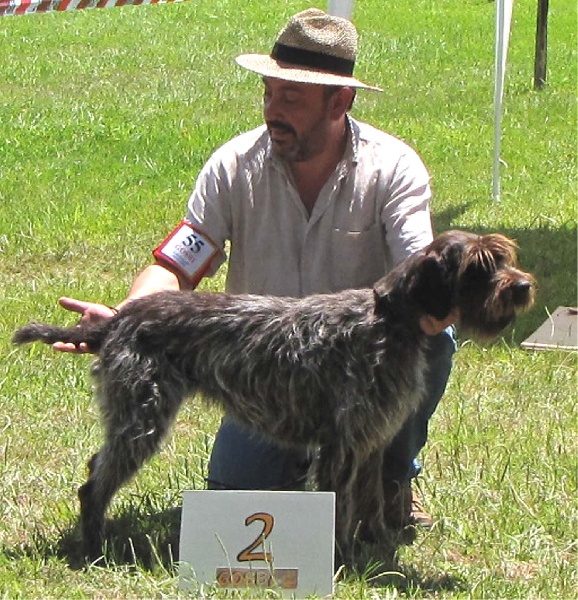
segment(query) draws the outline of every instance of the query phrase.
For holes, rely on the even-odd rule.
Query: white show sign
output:
[[[281,590],[286,597],[302,598],[310,594],[328,597],[332,594],[334,563],[335,494],[330,492],[213,491],[184,491],[180,541],[180,588],[185,589],[195,582],[214,584],[228,588],[272,588]]]

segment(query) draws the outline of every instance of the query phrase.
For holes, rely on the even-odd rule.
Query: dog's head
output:
[[[441,322],[454,312],[461,327],[477,337],[492,338],[499,334],[515,317],[517,313],[531,307],[534,298],[535,284],[533,277],[517,268],[516,243],[501,234],[478,235],[461,231],[450,231],[440,235],[427,247],[396,269],[394,277],[382,280],[374,287],[378,304],[381,297],[395,295],[397,286],[409,303],[406,309],[415,311],[418,316],[429,315]]]

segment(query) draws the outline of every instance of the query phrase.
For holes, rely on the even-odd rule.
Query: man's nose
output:
[[[263,105],[265,120],[275,120],[282,116],[280,103],[277,96],[273,94],[269,93],[264,96]]]

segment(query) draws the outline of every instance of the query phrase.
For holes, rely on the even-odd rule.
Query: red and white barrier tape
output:
[[[179,2],[184,0],[0,0],[0,16],[6,16],[39,13],[58,11],[66,11],[93,8],[107,8],[121,6],[156,4],[161,4],[171,2]]]

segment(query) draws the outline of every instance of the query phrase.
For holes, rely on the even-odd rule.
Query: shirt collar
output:
[[[353,165],[358,163],[359,144],[360,134],[358,123],[353,118],[348,115],[346,115],[349,132],[348,140],[344,156],[344,159],[350,159]]]

